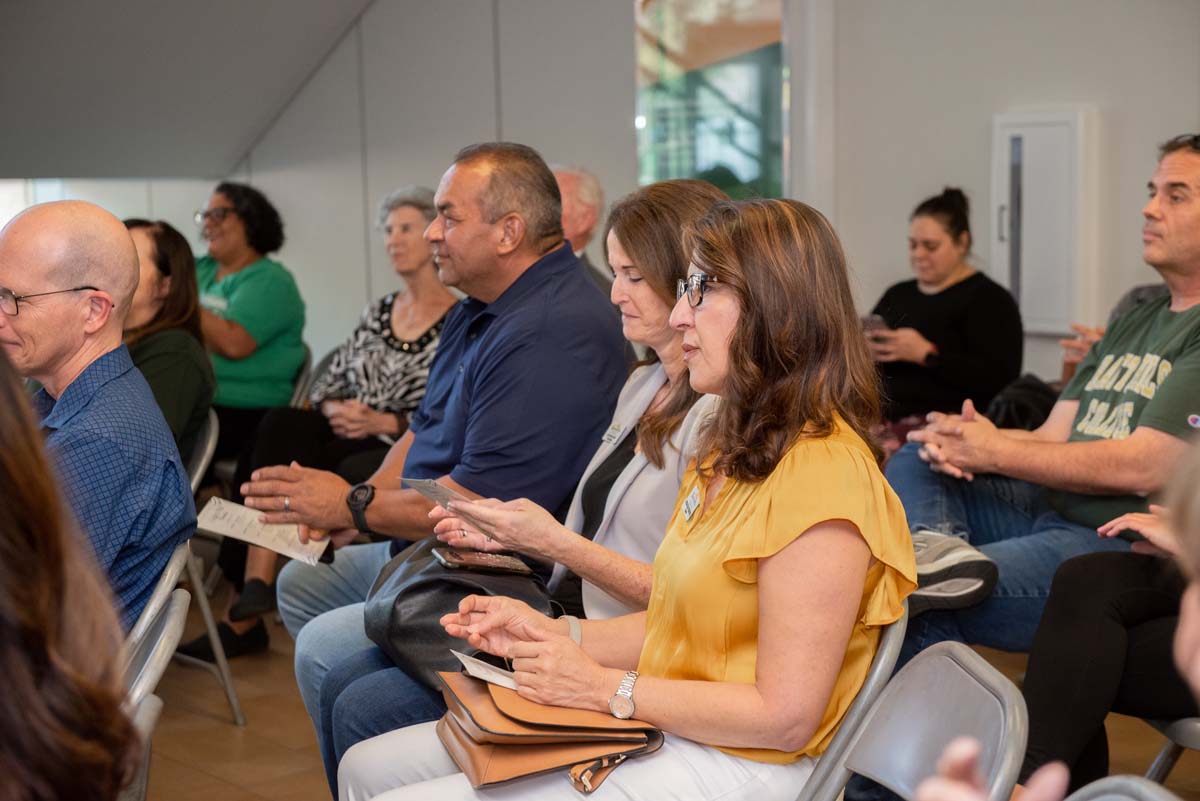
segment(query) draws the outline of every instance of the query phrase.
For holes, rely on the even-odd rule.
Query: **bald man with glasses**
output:
[[[188,481],[170,431],[143,376],[135,369],[121,334],[139,277],[137,252],[128,232],[118,218],[90,203],[67,201],[33,206],[0,229],[0,349],[22,375],[42,384],[32,401],[66,501],[108,576],[126,629],[131,627],[144,607],[174,548],[195,531],[195,511]]]

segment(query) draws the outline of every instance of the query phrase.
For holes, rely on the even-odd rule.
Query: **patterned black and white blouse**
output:
[[[315,406],[327,399],[356,399],[377,410],[410,417],[425,393],[430,366],[435,354],[445,316],[435,323],[417,339],[409,341],[401,340],[394,335],[391,325],[393,303],[398,293],[392,293],[373,303],[365,309],[358,325],[348,340],[338,347],[326,372],[316,380],[310,390],[309,399]]]

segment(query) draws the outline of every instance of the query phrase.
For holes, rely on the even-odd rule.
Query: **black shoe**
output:
[[[238,622],[261,616],[270,612],[276,608],[276,597],[274,585],[266,583],[259,579],[250,579],[245,584],[238,601],[229,608],[229,620]]]
[[[269,637],[265,623],[260,620],[258,624],[243,634],[238,634],[226,623],[222,621],[217,624],[219,638],[227,659],[232,659],[240,656],[264,652],[269,648]],[[177,653],[203,661],[215,662],[215,658],[207,632],[178,648]]]

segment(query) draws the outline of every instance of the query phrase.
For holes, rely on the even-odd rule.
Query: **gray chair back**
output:
[[[874,703],[891,678],[903,642],[908,620],[908,604],[905,600],[903,615],[883,629],[878,648],[866,678],[855,699],[845,714],[837,731],[824,753],[819,757],[812,773],[799,797],[799,801],[834,801],[851,776],[845,765],[846,752]]]
[[[146,697],[153,693],[181,639],[191,596],[186,589],[175,589],[168,604],[159,610],[142,639],[126,653],[125,683],[127,690],[127,705],[135,710]]]
[[[193,495],[199,490],[199,485],[208,468],[213,456],[219,435],[219,422],[215,411],[210,408],[208,412],[207,418],[198,435],[192,452],[189,456],[185,465]]]
[[[295,408],[303,407],[311,381],[312,355],[311,348],[305,343],[305,354],[302,364],[297,372],[294,384],[294,391],[288,406]]]
[[[118,801],[143,801],[147,798],[149,767],[151,756],[151,743],[153,734],[160,716],[163,703],[156,695],[150,694],[144,698],[133,711],[133,719],[134,727],[139,737],[139,757],[135,772],[130,782],[118,795]]]
[[[1179,797],[1159,784],[1148,779],[1135,776],[1122,775],[1107,777],[1088,784],[1067,797],[1066,801],[1180,801]]]
[[[923,651],[894,676],[865,717],[848,748],[844,766],[851,772],[873,779],[909,801],[913,800],[918,783],[936,772],[937,761],[946,745],[958,736],[971,736],[981,743],[979,767],[990,801],[1008,801],[1024,755],[1028,728],[1024,699],[1013,684],[966,645],[954,642],[941,642]]]
[[[1161,783],[1165,781],[1185,749],[1200,750],[1200,718],[1193,717],[1174,720],[1162,720],[1148,719],[1144,721],[1165,736],[1166,741],[1145,775],[1151,781]]]
[[[127,650],[135,650],[152,626],[169,599],[187,565],[190,555],[189,544],[185,541],[176,547],[153,590],[150,598],[126,639]]]

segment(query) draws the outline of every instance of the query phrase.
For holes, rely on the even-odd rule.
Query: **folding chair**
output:
[[[851,776],[844,764],[846,751],[876,699],[890,680],[903,643],[908,621],[908,606],[905,600],[903,614],[899,619],[884,628],[876,653],[866,678],[855,699],[845,714],[836,734],[825,751],[818,759],[815,767],[799,797],[799,801],[834,801]]]
[[[174,589],[168,603],[161,606],[147,627],[143,637],[126,650],[126,662],[124,674],[128,705],[132,708],[137,708],[145,698],[154,692],[181,638],[191,597],[185,589]]]
[[[145,801],[147,796],[152,737],[161,713],[163,703],[157,695],[149,694],[133,709],[134,727],[139,737],[139,757],[135,772],[130,782],[118,795],[118,801]]]
[[[1146,779],[1160,783],[1164,782],[1185,749],[1200,750],[1200,718],[1183,718],[1174,721],[1160,720],[1146,720],[1146,722],[1166,737],[1166,742],[1145,775]]]
[[[188,581],[192,588],[204,622],[206,631],[214,656],[215,664],[178,655],[177,659],[213,672],[224,690],[236,725],[244,726],[245,720],[236,691],[208,598],[208,590],[202,574],[199,558],[189,551],[186,566]],[[219,423],[215,412],[210,409],[207,421],[201,431],[187,464],[187,470],[193,493],[197,491],[214,453],[219,432]]]
[[[1179,797],[1153,781],[1145,778],[1133,776],[1110,776],[1091,783],[1081,788],[1067,797],[1066,801],[1180,801]]]
[[[177,545],[154,588],[148,602],[126,638],[126,648],[131,651],[136,649],[157,618],[160,612],[170,598],[187,564],[189,557],[189,549],[187,541]]]
[[[1017,688],[969,647],[955,642],[941,642],[918,655],[889,681],[861,722],[846,751],[844,770],[876,781],[909,801],[913,800],[918,783],[935,773],[938,758],[947,744],[958,736],[972,736],[981,743],[979,770],[984,779],[989,801],[1008,801],[1015,784],[1023,757],[1028,730],[1027,715],[1023,698]],[[831,782],[838,792],[845,786]]]

